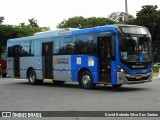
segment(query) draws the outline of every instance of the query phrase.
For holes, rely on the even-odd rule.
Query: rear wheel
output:
[[[37,80],[35,70],[31,69],[29,72],[28,77],[29,82],[32,86],[33,85],[39,84],[43,82],[42,80]]]
[[[2,73],[2,77],[6,77],[7,75],[7,73]]]
[[[79,85],[84,88],[86,89],[90,89],[94,88],[95,84],[93,83],[93,79],[92,75],[89,71],[85,71],[81,73],[79,77]]]

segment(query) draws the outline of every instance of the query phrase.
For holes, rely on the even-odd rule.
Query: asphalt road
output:
[[[149,83],[138,84],[132,85],[125,85],[120,88],[116,89],[110,86],[98,86],[92,90],[86,90],[81,88],[76,84],[71,83],[67,83],[59,85],[54,85],[53,83],[47,82],[41,85],[29,85],[28,80],[22,80],[7,78],[0,78],[0,111],[160,111],[160,79],[153,79],[153,81]],[[126,120],[139,120],[139,118],[129,118],[125,117],[120,119]],[[64,118],[64,120],[77,119],[83,120],[87,118],[79,118],[75,117],[73,118]],[[109,120],[117,119],[119,118],[110,118],[99,118],[102,120]],[[140,118],[145,120],[150,118]],[[62,118],[56,118],[59,120],[61,120]],[[97,118],[91,118],[96,120]],[[153,118],[154,120],[159,118]],[[54,119],[52,118],[46,118],[49,119]],[[90,117],[86,119],[91,119]]]

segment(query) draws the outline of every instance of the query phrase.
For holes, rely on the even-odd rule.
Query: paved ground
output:
[[[7,78],[0,78],[0,111],[160,111],[160,79],[154,78],[152,82],[148,83],[132,85],[125,85],[118,89],[115,89],[110,86],[98,86],[93,90],[86,90],[82,89],[76,84],[67,83],[60,85],[54,85],[51,83],[45,83],[42,85],[29,85],[27,80],[22,80]],[[73,119],[81,119],[79,120],[88,119],[93,119],[97,120],[98,118],[84,118],[74,117],[72,118],[45,118],[48,119],[59,119],[57,120],[66,119],[68,120]],[[106,120],[120,119],[127,120],[139,120],[139,118],[101,118],[99,119]],[[140,118],[145,120],[150,118]],[[15,120],[18,118],[13,118],[11,119]],[[159,118],[153,118],[154,120]]]

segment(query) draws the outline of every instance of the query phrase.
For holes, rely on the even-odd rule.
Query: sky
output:
[[[111,13],[116,12],[125,12],[125,0],[0,0],[0,16],[3,16],[5,19],[3,24],[19,25],[19,23],[23,23],[24,21],[27,25],[28,23],[28,19],[35,18],[33,19],[38,20],[38,25],[42,27],[47,26],[45,27],[50,27],[52,30],[57,28],[56,27],[57,25],[65,19],[76,16],[82,16],[86,18],[89,17],[108,17]],[[160,10],[160,0],[128,0],[128,13],[134,16],[136,16],[136,12],[140,10],[141,10],[142,6],[147,5],[158,5],[158,6]]]

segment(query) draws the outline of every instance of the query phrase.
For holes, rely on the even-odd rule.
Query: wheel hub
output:
[[[30,76],[30,81],[33,82],[35,81],[35,76],[36,75],[32,74]]]
[[[91,76],[85,75],[82,79],[84,85],[87,85],[90,81],[90,77]]]

